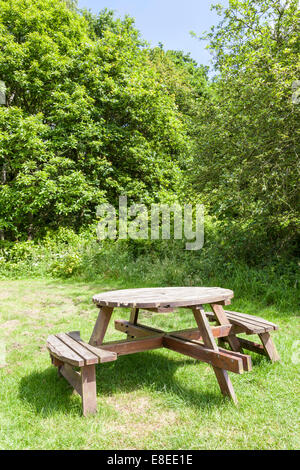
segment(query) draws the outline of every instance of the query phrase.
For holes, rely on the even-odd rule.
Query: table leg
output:
[[[63,364],[59,366],[60,373],[74,389],[82,398],[83,414],[85,416],[90,413],[92,414],[97,412],[96,380],[95,364],[90,365],[86,365],[81,368],[81,372],[77,372],[74,367],[66,363],[60,363]]]
[[[97,320],[95,325],[90,339],[89,344],[95,346],[100,346],[103,342],[104,337],[113,311],[113,308],[109,307],[101,307],[99,313]]]
[[[219,350],[212,333],[211,328],[203,308],[203,306],[198,306],[192,308],[193,313],[201,335],[205,346],[210,349],[217,351]],[[230,379],[227,370],[223,369],[213,366],[214,371],[220,387],[222,394],[228,396],[237,404],[237,399]]]
[[[83,413],[84,416],[87,416],[87,414],[93,414],[97,412],[97,406],[96,385],[96,381],[95,364],[82,367],[81,372],[82,399]]]
[[[220,325],[226,325],[230,323],[224,310],[221,304],[211,304],[211,307]],[[227,340],[232,350],[238,352],[243,352],[239,340],[235,335],[231,334],[225,338],[227,339]]]
[[[137,323],[139,310],[138,308],[132,308],[131,311],[130,318],[129,322],[134,325],[138,324]],[[136,337],[131,335],[127,334],[127,338],[128,340],[133,339]]]
[[[259,334],[264,349],[266,354],[272,362],[274,362],[280,360],[280,358],[275,345],[271,338],[270,333],[266,332],[267,333],[263,333]]]

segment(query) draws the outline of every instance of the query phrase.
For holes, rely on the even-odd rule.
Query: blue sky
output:
[[[210,11],[211,5],[215,3],[228,4],[228,0],[79,0],[78,4],[80,8],[86,8],[90,9],[95,13],[106,7],[115,10],[117,16],[123,16],[127,13],[136,19],[136,27],[141,31],[142,37],[155,46],[160,42],[163,43],[166,49],[184,50],[186,52],[190,52],[192,57],[201,64],[209,65],[210,57],[209,53],[205,48],[205,43],[196,39],[191,37],[189,33],[191,30],[198,34],[207,30],[218,21],[218,17],[215,12]]]

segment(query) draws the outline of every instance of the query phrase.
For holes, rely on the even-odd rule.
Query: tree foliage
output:
[[[297,1],[262,0],[248,1],[230,0],[228,8],[216,7],[222,18],[221,22],[206,37],[210,42],[217,74],[211,88],[210,99],[203,99],[199,110],[197,149],[191,169],[192,185],[210,210],[223,225],[227,226],[241,238],[243,249],[264,251],[266,247],[262,245],[262,238],[279,251],[294,244],[299,226],[299,195],[298,191],[299,171],[299,116],[300,107],[292,98],[293,84],[299,77],[299,58],[300,46],[299,23],[299,9]]]
[[[80,14],[61,0],[0,0],[0,77],[6,84],[7,105],[0,107],[0,166],[2,173],[0,200],[1,229],[7,238],[42,236],[49,227],[67,226],[77,229],[92,222],[95,217],[95,206],[104,201],[114,202],[119,194],[126,193],[130,197],[147,203],[164,198],[173,191],[180,176],[178,159],[187,146],[186,129],[172,94],[167,92],[149,55],[149,51],[141,41],[131,19],[114,20],[111,13],[105,10],[96,17],[88,13]]]
[[[221,20],[206,36],[212,53],[216,75],[210,78],[207,70],[181,51],[165,51],[162,45],[151,49],[142,39],[131,18],[116,19],[111,11],[106,9],[95,15],[86,10],[80,12],[74,0],[0,0],[0,68],[1,100],[6,96],[6,103],[0,107],[0,237],[11,240],[43,237],[48,230],[63,227],[77,231],[94,223],[97,204],[105,201],[116,204],[118,196],[125,193],[133,200],[148,204],[161,201],[204,202],[208,213],[214,217],[223,234],[228,235],[231,247],[238,248],[251,259],[268,252],[294,250],[299,226],[298,176],[299,172],[299,56],[300,48],[298,0],[230,0],[227,8],[215,6]]]

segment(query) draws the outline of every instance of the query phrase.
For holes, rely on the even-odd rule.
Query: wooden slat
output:
[[[239,338],[239,340],[243,349],[257,353],[265,356],[267,355],[262,345],[248,340],[243,338]]]
[[[117,354],[113,352],[105,350],[104,349],[92,346],[82,341],[80,337],[80,332],[78,331],[72,331],[74,332],[69,332],[68,335],[69,336],[74,339],[79,343],[83,345],[84,345],[85,348],[93,353],[97,356],[100,363],[103,363],[115,361],[117,358]]]
[[[162,330],[149,327],[141,324],[133,325],[129,322],[124,320],[115,320],[115,328],[119,331],[138,337],[150,336],[156,333],[164,334],[165,332]],[[202,340],[198,328],[192,328],[194,329],[179,330],[168,332],[167,334],[175,337],[198,340]],[[221,337],[226,336],[230,333],[232,326],[230,325],[219,326],[211,327],[212,332],[214,337]]]
[[[228,320],[226,314],[223,309],[222,305],[218,304],[213,304],[212,302],[211,307],[212,309],[215,315],[215,316],[219,322],[220,325],[229,323],[228,322]]]
[[[149,328],[145,328],[139,325],[140,324],[134,325],[127,321],[123,320],[115,320],[115,329],[124,333],[128,335],[134,336],[140,338],[138,337],[152,336],[157,333],[162,333],[164,332],[158,330]]]
[[[95,366],[90,365],[82,368],[81,373],[82,393],[82,397],[83,415],[86,416],[89,414],[93,414],[97,412],[97,408],[96,385],[96,379]]]
[[[228,313],[227,317],[230,322],[234,325],[238,326],[243,329],[241,330],[248,334],[261,332],[260,331],[262,330],[261,327],[256,327],[252,324],[245,322],[245,320],[241,317],[237,318],[232,316]],[[217,320],[213,312],[206,312],[207,317],[211,320]]]
[[[204,311],[203,306],[198,306],[197,308],[193,308],[193,312],[194,316],[205,346],[217,351],[218,349],[211,331],[211,328],[209,324],[208,320]]]
[[[130,318],[130,323],[135,324],[136,324],[138,319],[139,309],[137,308],[133,308],[131,309]]]
[[[215,303],[215,304],[219,304],[224,306],[229,305],[231,304],[231,300],[227,299],[222,301],[216,302]]]
[[[200,334],[198,329],[194,329],[181,330],[173,331],[167,334],[173,335],[176,337],[182,337],[187,339],[198,340],[200,341],[202,338]],[[223,337],[228,335],[232,329],[232,325],[228,324],[230,325],[211,326],[211,330],[214,337],[217,338]]]
[[[131,311],[130,316],[130,320],[129,320],[132,324],[136,325],[138,318],[139,313],[139,309],[137,308],[132,308]],[[134,339],[134,336],[130,335],[128,331],[127,336],[127,340]]]
[[[50,354],[51,360],[51,361],[54,366],[59,368],[59,367],[63,366],[64,363],[55,357]]]
[[[84,359],[73,351],[54,335],[50,335],[47,340],[47,347],[50,353],[55,357],[63,362],[67,362],[69,364],[80,367],[84,365]]]
[[[229,351],[220,347],[219,346],[219,351],[223,353],[224,354],[229,354],[230,357],[234,356],[238,358],[241,358],[243,362],[243,367],[244,371],[251,371],[252,369],[252,360],[250,355],[247,355],[239,352],[233,351]]]
[[[63,375],[68,382],[75,390],[82,398],[82,387],[81,376],[78,372],[74,371],[70,365],[68,364],[64,364],[60,369],[60,374]]]
[[[252,325],[256,328],[260,329],[262,333],[263,332],[271,331],[275,329],[273,325],[266,321],[262,322],[262,321],[253,316],[252,318],[248,316],[246,317],[245,318],[244,314],[240,314],[237,312],[228,312],[228,318],[240,320],[241,319],[247,326]]]
[[[240,327],[242,331],[248,334],[257,334],[265,331],[265,328],[263,328],[247,321],[241,316],[237,317],[237,316],[230,315],[228,311],[227,317],[228,319],[231,323]],[[207,317],[211,319],[215,318],[214,313],[210,312],[206,312]]]
[[[214,367],[214,370],[218,383],[223,395],[227,396],[236,404],[237,404],[237,400],[235,392],[232,383],[226,369]]]
[[[143,310],[144,310],[156,313],[170,313],[174,311],[174,308],[160,307],[156,308],[143,308]],[[183,306],[182,308],[184,308]]]
[[[235,373],[242,374],[244,370],[243,369],[243,363],[242,359],[230,354],[230,350],[225,353],[204,347],[204,345],[196,344],[189,341],[173,337],[174,336],[165,335],[163,339],[163,346],[167,348],[175,351],[198,360],[208,363],[216,367],[228,370]]]
[[[222,305],[218,304],[211,304],[211,307],[220,325],[226,324],[230,323],[224,310]],[[230,334],[232,335],[228,335],[227,339],[230,346],[232,350],[238,352],[242,352],[239,340],[234,334]]]
[[[277,351],[275,346],[269,333],[262,333],[264,334],[259,334],[259,336],[261,340],[265,351],[267,355],[272,362],[278,361],[280,358]]]
[[[153,335],[154,332],[159,333],[164,333],[162,330],[156,329],[142,325],[132,325],[128,322],[124,320],[116,320],[115,325],[116,329],[125,333],[128,333],[138,337],[148,336]],[[192,329],[190,330],[181,330],[167,333],[168,336],[176,337],[180,339],[184,339],[195,340],[201,341],[201,337],[198,329]],[[219,350],[225,354],[241,358],[243,362],[243,367],[246,372],[252,370],[252,364],[251,357],[247,355],[237,352],[236,353],[219,348]],[[230,325],[224,325],[222,326],[212,327],[212,330],[214,337],[222,337],[227,336],[231,329]]]
[[[235,314],[239,316],[242,315],[244,319],[254,320],[258,323],[260,323],[268,327],[271,326],[272,326],[274,330],[277,330],[278,328],[279,327],[275,324],[267,320],[262,318],[255,315],[251,315],[243,313],[232,311],[225,311],[226,314],[230,314],[234,315]]]
[[[64,333],[61,333],[56,335],[57,339],[58,338],[65,344],[69,347],[77,354],[81,356],[84,360],[86,365],[95,364],[99,362],[98,356],[97,356],[93,353],[87,349],[85,347],[84,343],[80,343],[75,340],[71,337]]]
[[[163,335],[155,335],[150,337],[139,339],[119,341],[114,341],[105,343],[101,345],[101,349],[103,349],[117,353],[118,356],[123,355],[146,351],[148,350],[157,349],[162,347],[162,343]]]
[[[109,307],[101,307],[99,313],[99,314],[90,339],[89,342],[92,346],[99,346],[102,344],[105,334],[107,330],[108,326],[113,310],[113,308]]]
[[[216,343],[211,331],[207,316],[204,311],[203,306],[198,307],[193,309],[193,313],[202,337],[205,347],[221,354]],[[235,403],[237,403],[237,399],[230,379],[227,371],[229,367],[224,367],[213,364],[213,368],[221,390],[222,394],[229,397]],[[240,362],[239,366],[243,369],[243,364],[241,359],[235,358]],[[232,357],[230,360],[233,361]]]
[[[233,291],[217,287],[168,287],[166,288],[155,288],[133,289],[129,289],[107,292],[102,293],[94,296],[93,300],[98,306],[117,307],[156,308],[171,308],[198,305],[203,303],[218,302],[229,300],[234,296]]]
[[[229,350],[218,346],[218,350],[224,354],[229,356],[230,357],[234,356],[235,357],[242,359],[243,363],[243,367],[244,371],[251,371],[252,369],[252,363],[251,356],[249,355],[244,354],[241,352]],[[193,340],[189,339],[187,340],[193,344],[199,344],[204,347],[204,344],[198,340]],[[228,338],[226,334],[226,337],[222,337],[220,338],[224,341],[228,341]]]

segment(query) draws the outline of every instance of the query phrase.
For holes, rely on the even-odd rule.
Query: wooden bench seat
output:
[[[95,364],[114,361],[117,359],[117,353],[92,346],[81,340],[79,332],[71,332],[69,333],[63,333],[52,335],[48,337],[46,345],[50,355],[52,363],[58,368],[59,375],[64,376],[69,383],[82,398],[83,410],[84,415],[96,412],[97,403],[96,400],[96,385]],[[80,368],[80,372],[74,371],[74,367]]]
[[[238,312],[230,311],[225,311],[227,317],[231,324],[236,325],[235,333],[239,333],[242,332],[248,334],[257,334],[269,332],[274,330],[278,330],[278,326],[260,317],[255,316]],[[209,319],[212,320],[216,319],[214,312],[206,312]]]
[[[231,311],[225,311],[227,318],[233,326],[232,330],[232,334],[244,333],[248,335],[258,334],[262,344],[259,344],[240,337],[236,337],[238,341],[238,348],[241,353],[244,349],[258,353],[266,356],[273,362],[277,361],[280,359],[275,346],[270,335],[270,331],[279,330],[277,325],[262,318],[252,315]],[[217,320],[215,314],[212,312],[205,312],[210,321],[213,321]],[[221,346],[223,342],[228,342],[227,337],[218,339]]]
[[[228,375],[228,371],[240,374],[252,369],[251,357],[243,352],[244,349],[265,355],[272,361],[278,361],[279,357],[269,332],[279,329],[277,325],[259,317],[238,312],[224,311],[220,302],[211,305],[213,312],[205,312],[202,305],[191,307],[197,324],[197,328],[166,332],[162,330],[137,323],[138,315],[138,308],[132,308],[129,322],[124,320],[115,320],[115,328],[127,334],[127,339],[103,343],[104,335],[112,313],[112,307],[102,307],[93,331],[89,344],[81,340],[79,331],[48,336],[47,345],[53,365],[57,367],[59,372],[82,398],[83,414],[93,413],[97,412],[96,385],[96,375],[95,368],[96,364],[115,361],[118,356],[161,348],[166,348],[207,363],[212,365],[222,392],[236,402],[236,397]],[[261,341],[262,345],[236,335],[243,333],[249,335],[257,334]],[[208,320],[217,322],[216,326],[209,325]],[[228,343],[231,350],[222,347]],[[219,341],[219,346],[215,343],[215,338]]]

